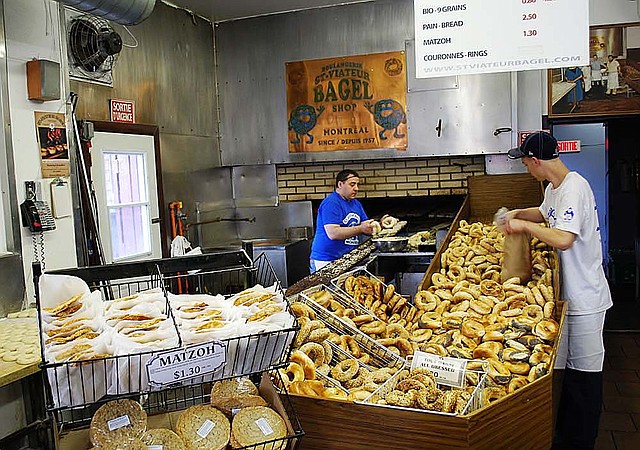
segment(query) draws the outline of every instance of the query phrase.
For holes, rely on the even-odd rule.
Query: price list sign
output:
[[[582,0],[414,0],[415,20],[416,78],[428,78],[445,76],[582,66],[589,65],[588,45],[589,41],[589,0]]]

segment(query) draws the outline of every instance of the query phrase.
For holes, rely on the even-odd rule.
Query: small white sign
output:
[[[146,364],[149,383],[159,386],[171,385],[182,381],[216,372],[223,367],[226,362],[227,348],[225,343],[217,341],[194,345],[175,350],[159,353],[155,355]]]
[[[196,433],[202,438],[206,438],[211,431],[212,431],[216,424],[212,421],[208,419],[205,420],[205,421],[197,431]]]
[[[589,0],[414,0],[416,78],[427,78],[460,75],[580,66],[589,65]],[[563,38],[558,38],[560,30]]]
[[[108,421],[107,423],[109,431],[113,431],[123,427],[126,426],[130,425],[130,421],[128,415],[124,415]]]
[[[411,370],[420,367],[424,367],[430,370],[434,375],[438,384],[461,388],[464,386],[465,376],[464,378],[467,361],[466,359],[453,358],[440,356],[420,351],[416,351],[413,356]]]
[[[273,433],[273,429],[272,428],[269,424],[264,418],[261,418],[255,421],[255,422],[265,436],[267,436]]]
[[[163,450],[163,445],[151,445],[146,447],[148,448],[146,449],[151,450]]]

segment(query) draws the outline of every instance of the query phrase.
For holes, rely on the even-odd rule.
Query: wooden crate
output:
[[[291,395],[305,433],[301,448],[305,450],[357,450],[410,449],[507,449],[522,448],[541,449],[550,447],[553,433],[553,370],[534,382],[484,408],[463,416],[452,416],[379,407],[342,401]],[[440,269],[440,255],[447,247],[461,220],[491,222],[496,211],[503,206],[510,209],[539,206],[543,198],[543,185],[528,174],[501,175],[470,177],[468,181],[469,192],[448,233],[421,283],[424,288],[430,285],[431,275]],[[559,301],[556,316],[560,326],[550,367],[554,364],[563,327],[566,304]],[[558,267],[556,258],[553,263],[556,302],[558,293]]]
[[[550,447],[552,435],[552,378],[550,373],[523,388],[470,415],[462,416],[452,416],[379,407],[341,401],[291,395],[305,433],[301,449],[306,450],[363,450],[418,449],[505,449],[526,448],[541,449]]]
[[[504,206],[509,209],[536,207],[541,204],[544,196],[544,186],[527,173],[525,174],[486,175],[468,178],[468,193],[445,238],[436,253],[420,284],[420,289],[426,289],[430,286],[432,275],[441,269],[441,255],[447,248],[460,223],[463,219],[470,223],[478,221],[485,223],[491,223],[495,214],[499,208]],[[559,286],[557,282],[559,277],[554,272],[554,291],[557,295]]]

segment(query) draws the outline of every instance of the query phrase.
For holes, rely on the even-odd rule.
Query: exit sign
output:
[[[581,145],[579,140],[570,140],[566,141],[558,141],[558,149],[559,153],[560,153],[580,152]]]
[[[135,105],[133,101],[120,100],[114,99],[110,99],[110,119],[112,122],[129,123],[135,123]]]

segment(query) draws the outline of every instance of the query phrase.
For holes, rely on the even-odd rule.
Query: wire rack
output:
[[[355,402],[360,404],[372,405],[379,407],[420,412],[434,414],[453,416],[458,415],[458,413],[452,412],[452,413],[391,405],[378,403],[387,394],[394,390],[397,384],[403,379],[407,372],[405,371],[397,371],[394,375],[362,402]],[[486,371],[482,370],[466,370],[465,375],[469,373],[475,374],[478,381],[473,390],[469,399],[463,409],[459,414],[461,415],[465,415],[477,410],[484,406],[484,391],[487,381]],[[438,387],[445,390],[450,387],[438,385]]]
[[[324,286],[315,286],[292,297],[291,301],[298,301],[307,304],[316,314],[316,318],[322,321],[332,331],[340,335],[345,335],[352,336],[355,340],[371,358],[368,365],[375,368],[392,367],[402,367],[407,363],[404,359],[395,353],[391,351],[368,336],[344,321],[334,314],[321,306],[310,298],[308,294],[327,288]]]
[[[149,413],[179,410],[206,401],[212,381],[221,379],[253,374],[284,366],[288,360],[291,346],[298,328],[296,324],[286,328],[234,337],[220,340],[226,349],[226,362],[220,370],[207,376],[190,379],[176,385],[156,386],[148,382],[146,364],[153,357],[166,351],[152,351],[97,359],[58,363],[49,361],[45,358],[43,345],[43,368],[45,390],[47,394],[47,408],[54,416],[61,429],[86,425],[99,405],[111,399],[128,397],[138,400]],[[178,258],[133,264],[127,264],[65,270],[47,273],[71,275],[81,278],[94,290],[100,290],[105,301],[132,295],[151,289],[160,289],[165,297],[167,314],[171,319],[179,337],[179,333],[168,301],[167,292],[180,293],[234,294],[254,285],[273,286],[285,297],[280,284],[265,254],[253,261],[243,251]]]

